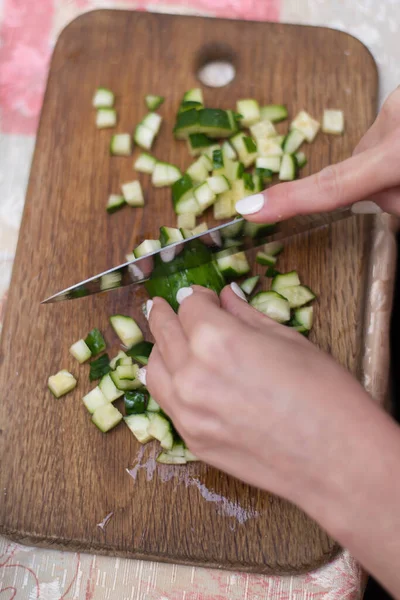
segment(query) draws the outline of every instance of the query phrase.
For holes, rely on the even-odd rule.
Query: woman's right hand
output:
[[[306,214],[329,211],[365,200],[373,201],[381,210],[400,216],[400,85],[386,100],[375,122],[363,137],[355,149],[352,157],[344,161],[325,168],[316,174],[297,181],[276,185],[261,193],[240,200],[236,206],[237,211],[249,221],[263,223],[280,221],[299,214]]]

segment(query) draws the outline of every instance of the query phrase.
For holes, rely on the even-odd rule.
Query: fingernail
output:
[[[351,206],[351,211],[355,214],[378,214],[383,212],[381,208],[377,204],[372,201],[365,200],[367,201],[360,201],[356,203]]]
[[[142,368],[140,368],[137,374],[137,377],[142,384],[146,386],[147,369],[144,367]]]
[[[153,306],[153,302],[152,300],[148,300],[146,303],[146,311],[145,315],[147,320],[149,320],[150,316],[150,312],[151,312]]]
[[[252,214],[259,212],[264,205],[265,201],[265,197],[262,193],[246,197],[237,202],[235,207],[237,212],[243,215],[247,215]]]
[[[178,290],[176,297],[178,304],[182,304],[183,300],[192,295],[193,293],[193,289],[189,287],[183,287]]]
[[[237,283],[233,282],[230,285],[230,286],[232,290],[235,294],[237,296],[241,299],[246,302],[248,302],[246,297],[244,293]]]

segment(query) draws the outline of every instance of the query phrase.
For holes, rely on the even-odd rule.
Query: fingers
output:
[[[346,206],[400,183],[399,171],[395,167],[394,157],[400,152],[400,145],[399,136],[394,135],[387,138],[385,142],[352,157],[342,162],[324,169],[317,174],[301,180],[277,185],[262,193],[242,199],[236,205],[236,210],[250,221],[257,222],[271,222],[283,220],[298,214],[306,214],[327,211]]]
[[[174,373],[185,359],[189,351],[188,343],[179,319],[176,314],[166,301],[160,298],[154,298],[149,320],[150,329],[155,339],[156,345],[167,369],[170,373]]]
[[[397,186],[385,191],[378,194],[369,199],[374,202],[384,211],[393,215],[400,216],[400,186]]]
[[[175,398],[173,383],[172,379],[167,369],[157,346],[154,346],[150,356],[147,368],[146,381],[146,385],[150,393],[154,398],[171,418],[174,418],[174,404],[170,401]]]

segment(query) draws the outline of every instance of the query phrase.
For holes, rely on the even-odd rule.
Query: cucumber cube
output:
[[[113,428],[122,420],[123,416],[110,402],[96,409],[93,414],[92,419],[93,422],[104,434]]]
[[[144,199],[141,185],[139,181],[133,181],[121,185],[122,192],[126,203],[133,207],[144,207]]]

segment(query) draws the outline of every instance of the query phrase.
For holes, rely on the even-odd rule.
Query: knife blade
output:
[[[280,240],[321,227],[327,226],[338,221],[354,216],[350,207],[331,212],[297,216],[279,223],[257,226],[240,218],[213,228],[189,238],[176,242],[144,256],[124,263],[71,286],[51,296],[41,303],[44,304],[79,298],[90,295],[115,289],[129,285],[143,283],[151,277],[155,265],[169,262],[168,273],[173,272],[173,260],[185,249],[189,251],[190,261],[190,268],[200,265],[215,259],[260,246],[268,241]],[[198,252],[199,244],[206,246],[211,252]],[[186,269],[185,261],[179,261],[176,270]]]

